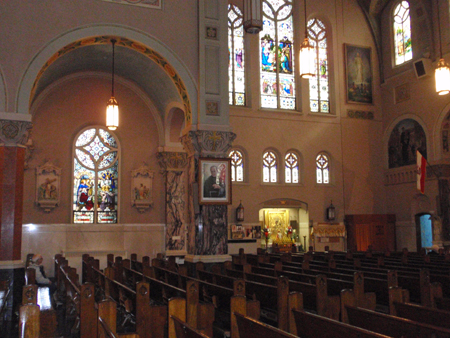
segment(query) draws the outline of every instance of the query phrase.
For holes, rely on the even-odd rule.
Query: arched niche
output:
[[[195,82],[189,71],[176,55],[156,39],[138,31],[124,27],[111,25],[95,25],[87,27],[80,27],[64,34],[47,44],[31,61],[21,81],[16,102],[16,112],[29,115],[29,108],[34,98],[35,92],[47,69],[62,56],[78,48],[89,46],[99,46],[103,45],[110,50],[110,37],[118,39],[117,48],[122,47],[138,53],[144,56],[151,62],[156,63],[165,75],[154,80],[157,82],[170,81],[175,89],[186,113],[185,117],[187,125],[197,123],[197,115],[192,113],[197,111],[197,90]]]

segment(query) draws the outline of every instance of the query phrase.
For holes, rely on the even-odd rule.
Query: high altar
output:
[[[347,238],[346,229],[344,223],[316,223],[312,229],[310,242],[312,243],[314,251],[325,251],[325,248],[327,245],[330,251],[346,251],[346,236]]]

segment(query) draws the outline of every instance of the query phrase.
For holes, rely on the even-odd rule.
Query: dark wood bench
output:
[[[419,338],[424,337],[428,338],[433,337],[450,337],[450,329],[417,322],[412,320],[407,319],[381,313],[369,310],[348,306],[347,311],[350,324],[358,327],[395,337],[415,337]]]
[[[321,316],[305,312],[293,310],[293,312],[297,328],[297,333],[299,337],[306,338],[314,338],[318,337],[323,338],[384,338],[391,337],[354,326]]]

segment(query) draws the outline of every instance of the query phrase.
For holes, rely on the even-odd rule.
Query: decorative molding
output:
[[[394,100],[395,98],[395,104],[397,104],[401,102],[406,101],[410,99],[410,88],[409,83],[406,83],[395,87],[394,91],[395,95]]]
[[[8,146],[23,146],[27,143],[32,125],[32,123],[27,121],[9,120],[0,120],[0,141],[3,145]]]
[[[206,31],[205,38],[214,40],[218,40],[218,27],[206,26]]]
[[[362,119],[373,120],[374,118],[374,113],[370,111],[368,111],[352,110],[348,109],[347,112],[348,117],[351,118]]]
[[[131,172],[131,178],[132,182],[131,187],[131,204],[137,208],[140,213],[145,212],[153,203],[153,198],[152,187],[153,183],[154,173],[147,165],[145,161],[141,167]]]
[[[44,165],[36,167],[36,205],[41,208],[47,213],[51,212],[60,202],[60,184],[61,168],[57,167],[50,162],[47,159]]]
[[[115,3],[127,5],[132,5],[149,8],[156,9],[162,9],[162,0],[102,0],[102,1]]]
[[[161,172],[163,173],[169,170],[184,170],[186,167],[188,162],[187,159],[187,154],[183,152],[158,152],[156,155],[158,161],[161,168]]]
[[[185,84],[180,76],[166,59],[157,52],[143,44],[123,37],[113,36],[117,41],[115,45],[131,49],[139,53],[152,60],[163,69],[165,73],[169,76],[176,87],[185,108],[185,114],[186,124],[189,125],[192,123],[192,109],[189,96]],[[42,67],[33,84],[30,97],[34,97],[38,82],[47,69],[53,63],[59,58],[76,49],[91,45],[111,45],[111,36],[98,36],[96,37],[88,37],[74,42],[61,49],[50,58]]]
[[[220,116],[219,107],[219,102],[217,101],[206,101],[206,115],[211,116]]]
[[[181,140],[182,140],[184,148],[190,155],[195,151],[196,155],[208,157],[225,157],[228,150],[232,147],[232,143],[236,137],[236,134],[231,132],[217,131],[192,131],[187,135],[183,136]]]

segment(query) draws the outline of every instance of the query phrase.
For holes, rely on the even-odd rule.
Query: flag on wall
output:
[[[423,195],[424,193],[425,186],[426,168],[426,164],[427,164],[426,160],[419,151],[416,151],[417,167],[417,188]]]

